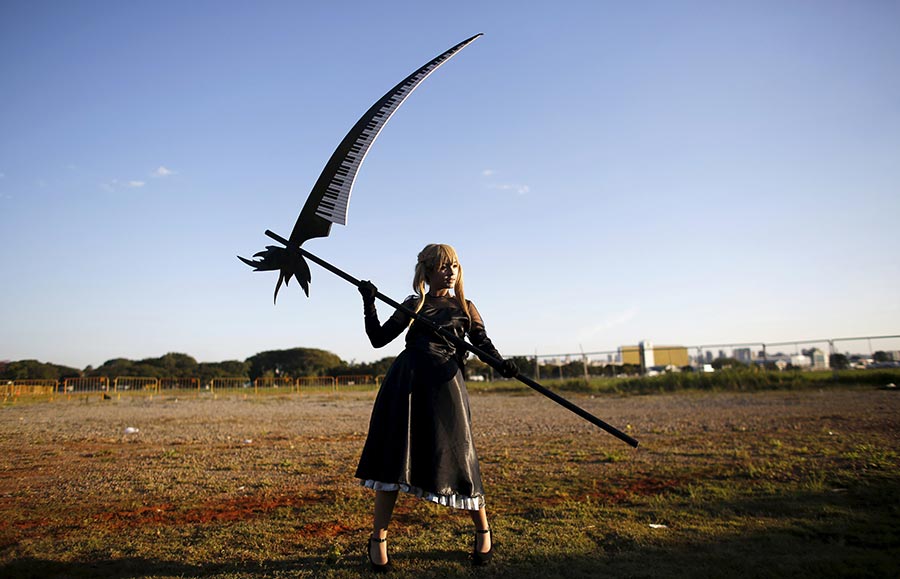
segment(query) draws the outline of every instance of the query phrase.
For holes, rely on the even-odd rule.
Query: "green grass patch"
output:
[[[552,378],[539,380],[541,384],[553,390],[593,394],[650,394],[685,391],[732,392],[748,392],[782,390],[805,390],[842,387],[887,388],[889,384],[897,384],[900,380],[900,369],[825,371],[770,371],[757,368],[726,369],[710,373],[694,372],[675,372],[646,377],[641,376],[616,378],[604,377],[565,379]],[[514,380],[503,380],[492,382],[468,384],[469,390],[477,392],[518,393],[530,391],[529,386]]]

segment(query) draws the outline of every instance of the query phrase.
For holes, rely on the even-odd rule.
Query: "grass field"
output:
[[[565,396],[640,440],[635,450],[532,392],[473,392],[471,403],[497,554],[491,567],[473,570],[466,557],[473,541],[468,516],[409,497],[400,497],[388,545],[399,577],[806,577],[899,577],[900,568],[900,394],[872,386],[838,386],[797,391],[689,392],[631,396],[570,393]],[[0,577],[212,577],[224,579],[259,577],[357,577],[370,574],[362,556],[370,520],[372,494],[352,479],[374,394],[362,392],[339,395],[204,399],[125,397],[11,403],[0,408]]]

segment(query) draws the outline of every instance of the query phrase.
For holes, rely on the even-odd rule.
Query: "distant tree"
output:
[[[338,376],[343,376],[369,374],[366,370],[368,366],[366,363],[358,363],[354,361],[349,362],[349,363],[339,359],[337,365],[324,369],[323,369],[319,375]],[[274,370],[267,372],[267,375],[275,375]]]
[[[86,369],[85,374],[92,376],[104,376],[111,378],[125,376],[135,376],[165,378],[183,378],[196,376],[198,369],[198,363],[194,358],[185,354],[170,353],[161,357],[155,358],[148,358],[137,361],[133,361],[125,358],[117,358],[109,360],[96,369]]]
[[[375,376],[384,375],[397,357],[387,357],[373,362],[363,363],[357,363],[353,361],[347,363],[342,361],[341,364],[328,370],[326,374],[335,376],[348,375],[368,375]]]
[[[592,367],[590,370],[591,375],[603,376],[608,377],[613,377],[628,373],[627,367],[620,364],[609,363],[601,366]]]
[[[338,356],[326,350],[306,348],[293,348],[295,349],[268,351],[259,353],[246,360],[250,364],[249,375],[251,379],[275,374],[283,376],[297,377],[327,375],[329,370],[340,367],[344,364]]]
[[[247,361],[223,361],[225,362],[203,363],[199,363],[191,376],[197,377],[202,384],[207,384],[212,378],[237,377],[243,377],[249,379],[250,363]]]
[[[850,362],[849,358],[844,354],[836,353],[829,356],[829,364],[831,368],[839,370],[843,370],[849,368]]]
[[[607,364],[597,368],[597,374],[603,376],[612,377],[618,375],[621,371],[620,367],[614,364]]]
[[[467,378],[470,378],[474,376],[480,376],[487,380],[492,379],[492,369],[485,363],[476,357],[469,357],[465,363],[465,373]],[[520,364],[520,371],[523,371],[523,367]],[[525,368],[530,368],[530,365]]]
[[[639,365],[633,364],[622,364],[620,367],[620,373],[624,373],[626,375],[635,375],[640,373],[640,369]]]
[[[577,359],[561,363],[552,363],[541,365],[541,376],[550,379],[580,378],[584,378],[584,364],[581,359]],[[533,367],[533,362],[526,362],[526,368]]]
[[[78,377],[82,373],[77,369],[50,363],[44,363],[31,359],[27,360],[8,362],[0,377],[7,380],[33,380],[37,379],[52,380],[57,380],[70,377]]]
[[[142,364],[152,365],[163,369],[170,377],[187,377],[193,375],[197,370],[198,364],[197,360],[187,354],[179,353],[168,353],[159,358],[143,360]]]
[[[134,376],[138,375],[135,369],[135,363],[129,359],[121,358],[116,358],[107,361],[97,368],[88,373],[89,376],[105,376],[109,378],[113,378],[117,376]]]
[[[534,365],[534,360],[525,356],[512,356],[511,359],[516,365],[518,369],[520,374],[526,375],[530,375],[532,373]]]
[[[716,370],[720,370],[724,368],[742,368],[746,367],[746,364],[734,358],[718,358],[712,362],[712,367]]]
[[[876,351],[873,355],[873,361],[877,363],[886,362],[892,361],[890,357],[885,351]]]

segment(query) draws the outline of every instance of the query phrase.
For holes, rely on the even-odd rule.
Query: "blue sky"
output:
[[[0,260],[0,360],[33,358],[83,368],[116,357],[136,359],[183,351],[202,361],[242,359],[269,348],[320,347],[348,360],[369,361],[400,352],[402,340],[375,351],[365,339],[357,290],[314,265],[310,299],[290,285],[272,305],[275,274],[253,273],[234,256],[249,256],[270,243],[265,228],[287,235],[326,160],[354,121],[386,90],[433,56],[478,31],[485,34],[425,81],[387,124],[362,166],[354,189],[348,224],[304,247],[400,300],[409,294],[415,255],[427,242],[451,243],[461,255],[468,294],[485,318],[493,342],[507,355],[610,350],[645,339],[661,344],[763,342],[900,333],[900,272],[898,264],[900,193],[900,3],[887,1],[707,2],[390,2],[62,2],[6,0],[0,4]]]

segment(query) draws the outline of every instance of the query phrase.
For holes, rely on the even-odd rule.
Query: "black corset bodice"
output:
[[[397,337],[405,328],[409,327],[406,337],[406,347],[411,350],[430,354],[445,360],[455,356],[461,361],[465,358],[466,353],[458,350],[451,341],[435,332],[425,324],[415,321],[409,326],[410,317],[399,309],[381,326],[373,308],[366,311],[366,332],[373,346],[377,348],[385,345]],[[502,358],[486,334],[484,323],[478,311],[471,301],[467,301],[469,312],[468,318],[455,297],[437,297],[426,295],[424,303],[419,313],[459,339],[463,339],[468,335],[470,342],[477,347],[498,359]],[[403,305],[413,311],[418,300],[414,295],[404,301]]]

